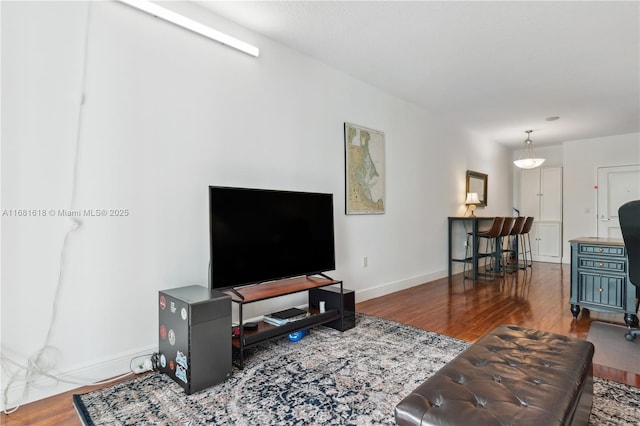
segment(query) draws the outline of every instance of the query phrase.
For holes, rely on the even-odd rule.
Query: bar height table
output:
[[[448,276],[452,276],[452,266],[453,262],[459,262],[466,263],[471,261],[472,265],[471,278],[476,281],[478,269],[478,245],[476,244],[476,240],[480,221],[493,221],[494,217],[448,217]],[[453,226],[455,222],[465,223],[463,222],[470,222],[472,227],[471,232],[473,238],[472,245],[472,254],[471,258],[453,258]]]

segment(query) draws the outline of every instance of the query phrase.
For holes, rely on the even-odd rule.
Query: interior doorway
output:
[[[599,167],[597,170],[597,213],[598,220],[597,225],[598,237],[605,238],[622,238],[618,216],[618,208],[623,204],[629,201],[640,199],[640,164],[633,165],[606,167]]]

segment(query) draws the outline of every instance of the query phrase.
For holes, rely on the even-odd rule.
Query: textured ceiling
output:
[[[552,145],[566,141],[640,131],[640,1],[540,1],[530,2],[438,1],[318,2],[296,1],[197,1],[203,6],[217,14],[415,104],[480,136],[513,147],[521,147],[527,129],[535,130],[532,137],[536,145]],[[544,119],[551,116],[559,116],[560,120],[549,122]]]

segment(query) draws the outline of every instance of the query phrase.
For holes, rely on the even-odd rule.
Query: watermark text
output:
[[[128,217],[131,213],[129,209],[111,209],[99,208],[97,209],[2,209],[1,214],[2,217]]]

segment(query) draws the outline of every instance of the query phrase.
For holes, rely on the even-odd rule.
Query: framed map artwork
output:
[[[385,212],[385,161],[384,152],[385,138],[384,133],[349,123],[344,123],[345,153],[345,179],[346,183],[345,198],[345,214],[381,214]]]

